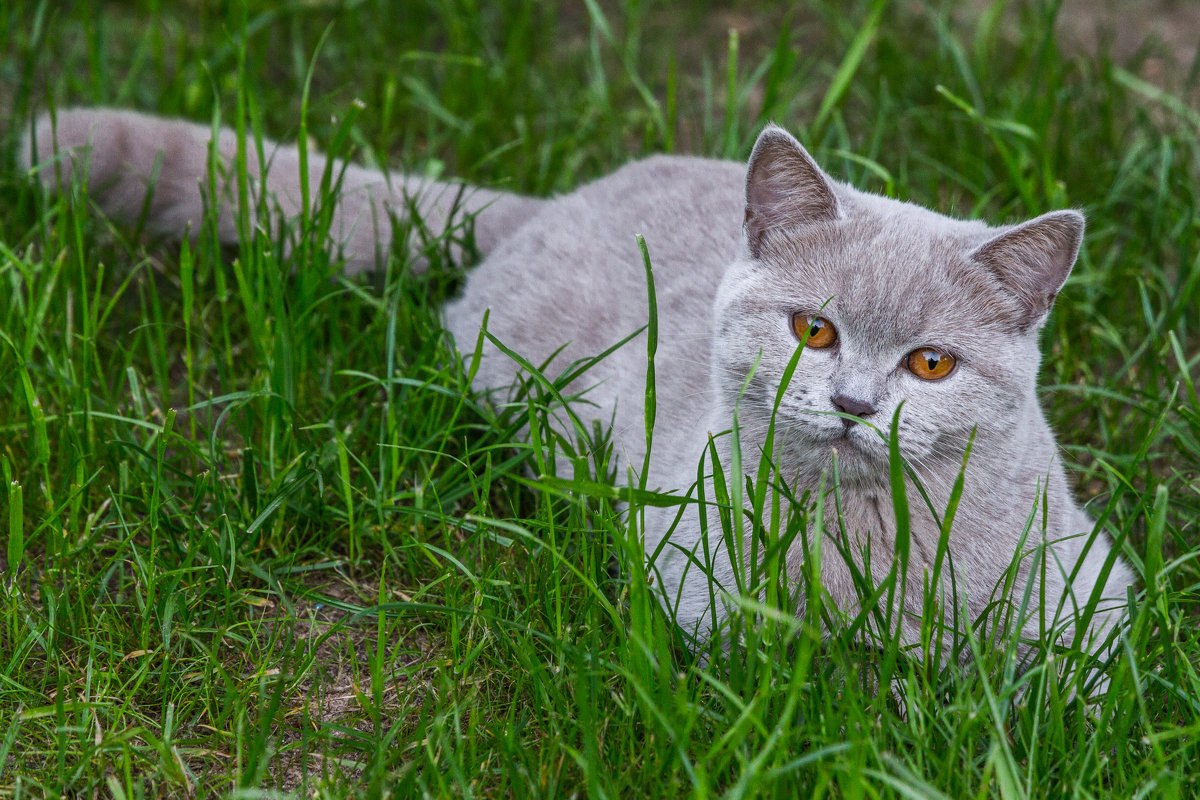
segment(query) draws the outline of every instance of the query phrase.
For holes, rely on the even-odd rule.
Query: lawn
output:
[[[1058,3],[808,2],[679,3],[422,0],[11,3],[0,9],[0,733],[0,797],[314,796],[319,797],[1192,797],[1200,793],[1200,563],[1200,402],[1194,384],[1200,359],[1200,115],[1197,64],[1165,65],[1153,44],[1117,57],[1101,42],[1068,46],[1055,35]],[[1079,496],[1140,574],[1128,629],[1109,668],[1108,690],[1084,704],[1061,664],[1079,656],[1045,643],[1021,671],[1014,651],[968,635],[964,659],[924,664],[835,622],[829,628],[749,603],[729,639],[693,653],[648,590],[635,505],[626,516],[615,503],[626,476],[543,478],[567,443],[521,433],[543,430],[545,391],[532,381],[524,404],[497,408],[472,392],[441,331],[437,310],[464,274],[430,241],[431,271],[416,275],[400,252],[374,277],[345,279],[317,229],[297,231],[288,255],[265,235],[222,248],[205,229],[183,246],[105,221],[82,188],[46,197],[15,167],[17,142],[39,109],[104,104],[244,127],[254,135],[305,141],[348,158],[541,195],[567,191],[634,158],[665,151],[744,159],[761,125],[772,119],[794,131],[836,178],[961,216],[1013,221],[1064,206],[1084,209],[1090,222],[1082,255],[1043,333],[1042,397]]]

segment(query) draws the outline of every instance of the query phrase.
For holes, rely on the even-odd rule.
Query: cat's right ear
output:
[[[1084,232],[1085,222],[1083,215],[1073,209],[1048,213],[1006,230],[978,247],[972,255],[975,261],[987,267],[1013,295],[1019,304],[1018,327],[1025,329],[1043,324],[1058,293],[1064,284],[1079,252]]]
[[[764,240],[774,230],[789,229],[818,222],[835,220],[840,217],[840,209],[831,179],[823,172],[812,157],[794,137],[778,126],[768,125],[758,137],[749,160],[746,184],[746,199],[744,229],[751,254],[758,259]]]

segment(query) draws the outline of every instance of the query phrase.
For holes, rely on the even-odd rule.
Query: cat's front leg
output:
[[[700,642],[707,641],[729,616],[730,606],[728,595],[737,591],[733,565],[730,560],[715,507],[706,512],[706,525],[702,526],[697,505],[689,504],[680,516],[678,507],[644,508],[646,533],[647,569],[652,575],[659,599],[667,613],[686,635]]]

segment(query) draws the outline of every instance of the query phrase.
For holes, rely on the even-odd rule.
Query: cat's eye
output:
[[[954,369],[956,362],[953,356],[937,349],[926,347],[912,351],[905,359],[905,364],[910,371],[918,377],[928,381],[938,380],[947,376]]]
[[[808,333],[807,346],[813,348],[822,349],[830,347],[837,342],[837,333],[832,323],[823,317],[805,314],[798,312],[792,315],[792,326],[795,336],[800,340]]]

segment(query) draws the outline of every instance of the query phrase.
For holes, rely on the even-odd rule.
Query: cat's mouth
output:
[[[845,444],[851,446],[860,451],[866,451],[868,447],[868,442],[872,432],[859,424],[855,423],[850,425],[843,425],[840,431],[837,431],[831,441],[835,446],[839,444]]]
[[[796,464],[808,480],[817,481],[821,475],[835,470],[841,481],[848,485],[877,485],[888,480],[888,447],[871,425],[859,422],[846,426],[839,417],[831,419],[825,415],[804,419],[795,428],[796,439],[789,449],[796,455]]]
[[[848,467],[852,463],[859,467],[878,465],[887,461],[887,452],[880,441],[877,433],[868,426],[860,424],[853,424],[832,432],[826,437],[824,443],[829,449],[830,458],[837,457],[844,467]]]

